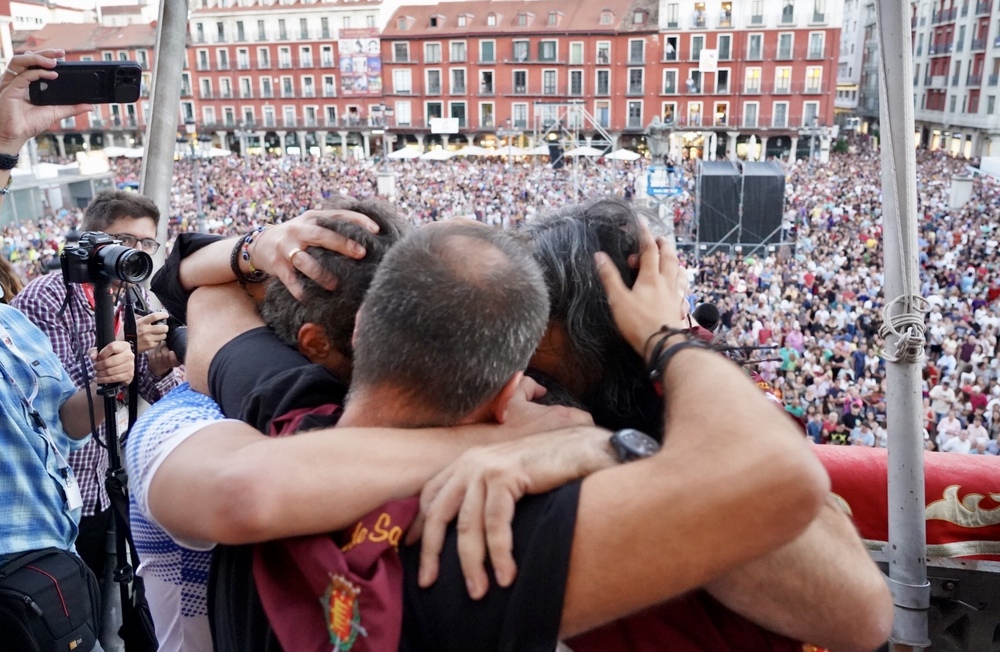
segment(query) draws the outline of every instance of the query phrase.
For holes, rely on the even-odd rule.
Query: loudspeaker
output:
[[[707,161],[699,160],[698,165],[696,187],[696,210],[698,229],[698,241],[704,243],[726,243],[735,244],[739,242],[739,216],[741,179],[740,172],[736,164],[730,161]]]
[[[781,242],[781,225],[783,217],[785,192],[785,173],[780,164],[771,162],[743,162],[742,221],[742,229],[741,242],[751,244],[768,244]]]
[[[551,143],[548,146],[550,161],[554,170],[556,169],[564,167],[564,162],[563,149],[559,144]]]

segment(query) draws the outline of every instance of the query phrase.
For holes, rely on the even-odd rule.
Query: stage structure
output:
[[[655,207],[669,234],[673,234],[677,246],[681,248],[692,243],[693,226],[690,220],[675,224],[674,215],[674,205],[688,193],[683,173],[683,166],[675,164],[671,156],[670,136],[672,131],[672,125],[662,121],[655,115],[652,121],[645,130],[646,138],[652,161],[647,169],[646,180],[646,189],[650,206]]]
[[[550,162],[556,168],[572,163],[573,167],[572,179],[575,200],[585,199],[579,169],[594,166],[600,155],[595,152],[591,155],[582,154],[566,156],[566,153],[583,148],[594,148],[603,154],[610,153],[614,146],[614,140],[593,114],[588,111],[583,101],[534,101],[533,142],[536,147],[542,145],[548,146]],[[601,184],[609,187],[613,185],[613,179],[606,172]]]
[[[778,246],[793,246],[784,224],[785,172],[778,162],[699,161],[696,183],[696,219],[698,230],[696,241],[698,256],[710,254],[719,248],[749,256],[762,248],[772,251]]]

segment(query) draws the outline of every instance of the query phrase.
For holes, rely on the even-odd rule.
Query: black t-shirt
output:
[[[242,418],[244,401],[260,384],[292,369],[301,368],[311,364],[305,356],[283,342],[267,327],[257,327],[239,335],[221,347],[211,361],[208,378],[210,393],[228,418]]]
[[[404,569],[404,610],[401,652],[447,651],[552,652],[557,644],[581,483],[577,481],[542,495],[525,497],[518,502],[513,525],[514,556],[519,572],[511,588],[499,588],[493,581],[493,569],[487,565],[491,588],[481,600],[474,601],[468,595],[459,563],[455,523],[450,524],[441,557],[438,581],[426,590],[417,585],[420,545],[402,547],[400,551]]]
[[[224,238],[217,235],[190,233],[183,233],[178,236],[174,244],[171,254],[166,260],[163,267],[152,277],[150,288],[171,316],[186,324],[186,305],[191,292],[184,290],[179,281],[179,267],[182,260],[202,248]]]

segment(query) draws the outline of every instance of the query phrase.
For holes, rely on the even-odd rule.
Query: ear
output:
[[[327,358],[332,348],[333,348],[324,329],[318,324],[307,322],[301,326],[298,335],[298,347],[299,351],[313,362],[320,362]]]
[[[520,390],[520,384],[524,374],[520,370],[511,377],[498,394],[492,403],[492,407],[493,415],[497,423],[502,424],[506,422],[508,412],[508,408],[511,402]]]

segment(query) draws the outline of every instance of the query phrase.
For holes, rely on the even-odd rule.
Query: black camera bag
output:
[[[0,649],[22,652],[89,652],[96,644],[100,620],[100,596],[98,583],[93,573],[76,554],[56,548],[48,548],[21,554],[0,567]]]

